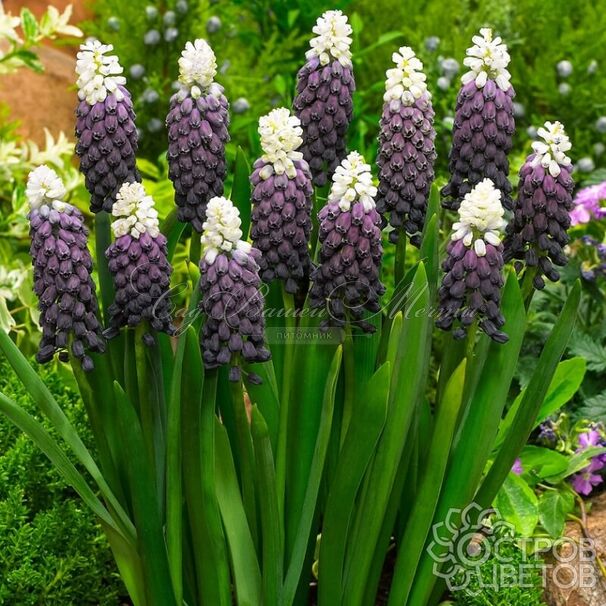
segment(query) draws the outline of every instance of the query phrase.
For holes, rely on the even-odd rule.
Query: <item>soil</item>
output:
[[[44,126],[56,137],[62,130],[70,139],[74,139],[74,113],[76,105],[75,82],[75,57],[77,46],[44,45],[38,51],[46,72],[38,75],[25,67],[14,74],[3,76],[0,80],[0,104],[7,104],[10,110],[9,119],[19,121],[18,133],[26,138],[31,139],[40,145],[44,144]],[[90,16],[83,0],[68,1],[63,0],[4,0],[5,11],[17,15],[25,5],[39,18],[51,2],[61,13],[70,2],[74,9],[70,22],[76,24]]]

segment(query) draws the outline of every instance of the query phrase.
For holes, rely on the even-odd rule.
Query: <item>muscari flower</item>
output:
[[[287,292],[295,294],[310,273],[311,263],[308,247],[311,225],[312,194],[313,190],[309,166],[298,149],[302,143],[300,121],[285,108],[277,108],[259,120],[259,131],[263,155],[254,163],[254,170],[251,176],[252,194],[251,236],[254,247],[261,251],[259,262],[261,279],[268,283],[277,278],[283,281]]]
[[[453,140],[449,158],[450,181],[442,190],[444,207],[455,210],[472,188],[485,178],[489,178],[502,193],[502,205],[510,210],[512,187],[508,179],[509,165],[507,155],[512,146],[512,138],[515,128],[513,109],[514,90],[510,82],[510,75],[506,68],[510,59],[506,46],[498,36],[494,38],[490,29],[482,28],[479,35],[473,37],[474,46],[468,49],[464,64],[470,69],[461,78],[462,86],[458,94],[453,132]]]
[[[260,290],[259,261],[261,254],[247,242],[242,240],[241,221],[239,213],[230,200],[220,197],[215,197],[209,201],[201,239],[202,247],[200,287],[201,294],[200,309],[206,316],[200,338],[205,367],[209,370],[228,363],[231,367],[229,379],[236,381],[240,378],[240,359],[250,362],[265,362],[272,356],[265,345],[263,308],[265,301]],[[254,374],[251,380],[259,380]]]
[[[104,352],[105,346],[97,313],[98,308],[92,275],[92,260],[87,247],[87,231],[82,214],[78,209],[63,201],[66,191],[62,181],[53,170],[44,165],[32,171],[29,175],[26,192],[30,207],[29,213],[31,246],[30,250],[34,276],[34,292],[38,295],[42,336],[36,358],[39,363],[49,362],[57,351],[61,360],[67,359],[69,349],[85,371],[93,370],[93,362],[87,352]]]
[[[504,282],[502,273],[503,263],[503,247],[500,234],[505,225],[500,192],[489,179],[484,179],[465,196],[459,207],[459,220],[453,224],[453,233],[447,248],[447,256],[442,265],[445,274],[439,291],[440,311],[436,325],[443,330],[450,330],[454,327],[453,336],[457,339],[464,338],[469,327],[476,321],[481,329],[493,340],[504,344],[509,338],[500,329],[505,321],[500,309],[501,290]]]
[[[142,184],[138,183],[122,185],[111,213],[115,218],[112,225],[115,240],[106,251],[109,269],[113,277],[115,292],[115,300],[109,308],[109,327],[105,334],[108,339],[118,335],[120,328],[125,326],[134,327],[145,321],[155,330],[173,334],[175,330],[170,318],[170,302],[168,293],[172,269],[167,259],[167,240],[160,232],[157,212],[154,207],[154,200],[147,195]],[[144,337],[145,342],[153,344],[153,337],[148,332]]]
[[[380,124],[378,163],[379,169],[379,183],[377,199],[377,211],[384,216],[389,213],[389,222],[394,229],[390,234],[390,240],[396,243],[402,232],[407,233],[414,245],[419,246],[426,215],[427,203],[434,174],[435,149],[434,145],[435,131],[433,124],[434,113],[421,62],[410,47],[403,47],[391,56],[397,67],[387,70],[383,111]]]
[[[352,97],[355,87],[350,49],[352,29],[342,11],[327,11],[318,20],[312,31],[318,35],[309,42],[311,47],[306,54],[307,62],[298,72],[297,93],[293,103],[296,115],[300,118],[303,129],[303,143],[301,150],[305,159],[310,166],[315,185],[322,186],[331,178],[334,171],[346,154],[346,135],[353,111]]]
[[[229,124],[228,102],[223,93],[223,87],[214,81],[217,68],[214,52],[205,40],[198,39],[193,42],[187,42],[179,60],[181,89],[172,96],[166,123],[168,130],[169,145],[168,150],[169,178],[173,181],[179,221],[190,222],[197,233],[202,231],[208,199],[222,195],[226,171],[225,145],[229,138],[228,128]]]
[[[341,327],[349,321],[366,332],[373,332],[374,326],[363,319],[364,309],[374,313],[380,311],[380,298],[386,289],[380,281],[380,272],[382,256],[381,229],[382,220],[375,206],[376,189],[373,184],[370,167],[359,153],[354,151],[348,155],[334,173],[333,182],[327,203],[318,214],[319,223],[320,265],[313,270],[311,278],[310,303],[312,308],[325,308],[329,317],[322,321],[322,329],[331,325]]]
[[[507,227],[505,243],[505,258],[522,260],[526,265],[538,269],[532,281],[536,289],[542,289],[545,284],[542,275],[553,281],[559,280],[559,274],[553,265],[562,266],[568,261],[563,249],[568,242],[567,230],[571,226],[569,213],[573,207],[572,199],[573,181],[571,176],[572,168],[571,160],[566,154],[572,147],[561,123],[557,122],[547,122],[537,132],[542,140],[532,143],[533,153],[528,156],[520,171],[517,201],[514,208],[514,215]]]
[[[140,180],[135,161],[138,141],[131,95],[125,87],[126,80],[122,75],[123,69],[116,56],[107,54],[113,49],[112,45],[103,45],[97,39],[81,45],[76,64],[79,104],[76,111],[76,134],[77,138],[76,153],[80,158],[80,169],[85,177],[85,185],[91,196],[90,207],[92,212],[106,211],[110,212],[117,193],[123,183]]]

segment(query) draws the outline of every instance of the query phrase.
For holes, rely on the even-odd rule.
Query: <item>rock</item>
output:
[[[19,134],[40,144],[44,143],[44,126],[55,136],[62,130],[70,140],[74,139],[76,97],[75,84],[75,57],[50,47],[45,46],[39,49],[39,56],[45,68],[45,73],[37,74],[26,68],[20,69],[17,73],[0,77],[0,104],[5,103],[10,108],[9,118],[20,123],[18,130]]]

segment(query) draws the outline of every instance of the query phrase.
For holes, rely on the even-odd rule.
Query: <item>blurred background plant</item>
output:
[[[105,537],[90,511],[81,503],[77,494],[63,482],[59,474],[35,445],[3,416],[0,420],[0,554],[0,604],[25,606],[50,605],[82,605],[117,606],[125,592]],[[39,373],[73,424],[77,427],[88,446],[93,445],[87,420],[78,392],[71,385],[72,375],[50,367],[36,367]],[[0,389],[13,397],[24,410],[42,420],[34,404],[4,358],[0,362]]]

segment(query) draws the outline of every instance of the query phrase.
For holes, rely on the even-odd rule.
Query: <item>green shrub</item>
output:
[[[47,459],[31,441],[2,416],[0,420],[0,604],[10,606],[83,606],[87,605],[116,606],[125,592],[116,570],[109,547],[100,527],[72,489],[65,485]],[[68,376],[64,377],[55,370],[39,367],[38,371],[67,415],[76,426],[87,443],[91,442],[86,426],[84,413],[77,393],[67,384]],[[0,390],[9,395],[26,410],[38,417],[36,408],[5,360],[0,360]]]

